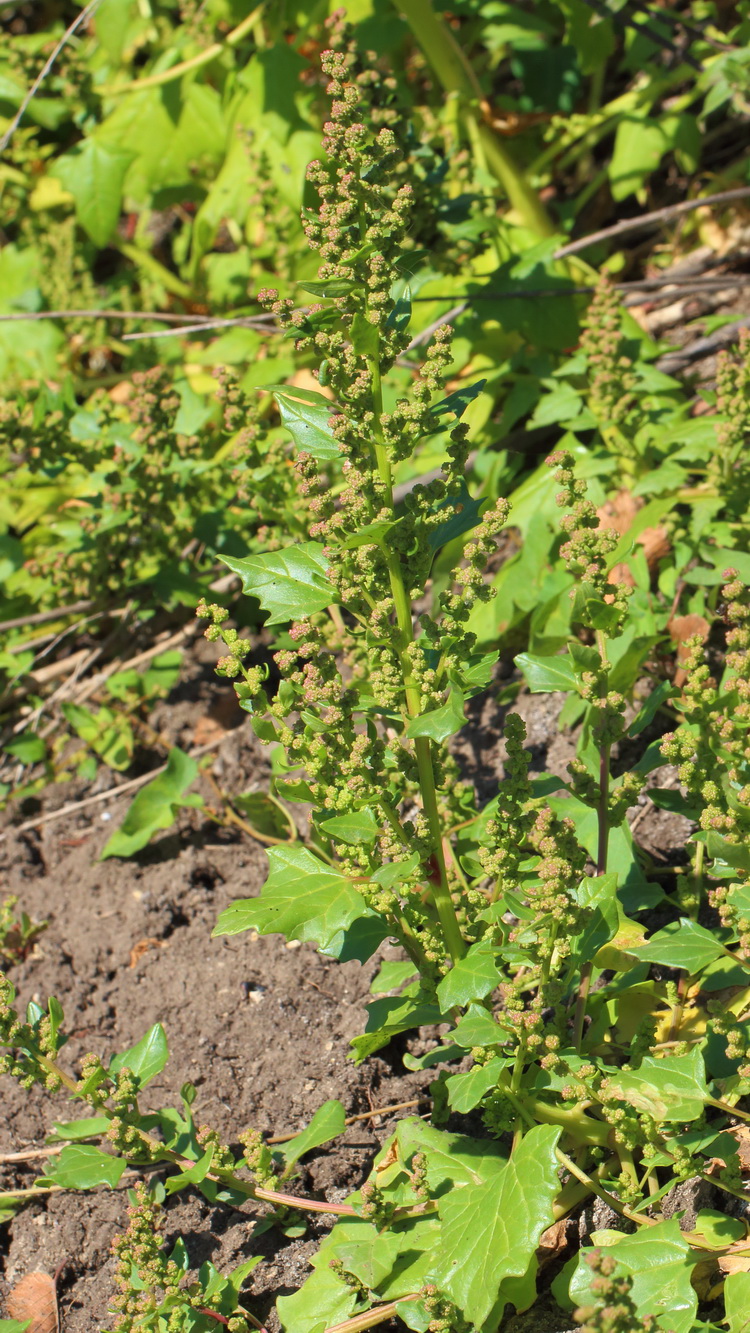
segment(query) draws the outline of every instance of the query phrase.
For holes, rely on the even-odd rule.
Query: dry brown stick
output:
[[[71,634],[78,632],[86,626],[106,615],[117,616],[121,612],[97,612],[71,624],[60,630],[54,629],[30,639],[26,639],[8,646],[6,651],[12,654],[19,654],[32,649],[36,650],[44,647],[44,651],[40,653],[35,653],[35,660],[48,655],[60,642]],[[31,667],[32,673],[36,668]]]
[[[83,660],[91,655],[91,649],[82,647],[69,655],[38,669],[30,674],[33,678],[33,686],[44,684],[62,675],[71,675]]]
[[[708,336],[700,338],[686,346],[665,354],[655,363],[657,368],[667,374],[671,374],[682,369],[692,362],[709,356],[734,341],[743,329],[750,327],[750,317],[743,318],[725,326]]]
[[[61,1143],[53,1146],[26,1150],[14,1153],[0,1154],[0,1165],[29,1161],[48,1157],[60,1153],[66,1145]],[[392,1104],[348,1117],[344,1124],[348,1126],[354,1123],[379,1116],[384,1116],[393,1112],[418,1106],[423,1099],[415,1099],[401,1103]],[[296,1132],[269,1138],[265,1140],[268,1145],[275,1145],[290,1141],[298,1136]],[[75,1140],[79,1142],[84,1140]]]
[[[642,228],[660,223],[702,207],[733,202],[750,197],[750,186],[721,192],[696,199],[688,200],[643,214],[636,218],[626,219],[571,242],[554,252],[554,259],[560,259],[579,252],[602,240],[614,239]]]
[[[30,673],[29,680],[36,684],[43,671],[49,671],[51,667],[68,667],[71,661],[76,661],[73,670],[52,695],[44,699],[33,712],[27,714],[14,725],[13,732],[17,734],[36,724],[55,702],[65,698],[80,676],[107,652],[108,648],[116,639],[133,608],[132,601],[121,612],[121,621],[102,643],[91,650],[82,650],[44,668],[37,673]],[[53,730],[56,724],[52,720],[39,734],[44,738]],[[82,662],[74,660],[80,657],[81,652],[87,652],[86,660]]]
[[[31,1161],[52,1156],[60,1153],[66,1145],[62,1144],[52,1147],[40,1148],[13,1153],[3,1154],[0,1155],[0,1165]]]
[[[389,1114],[393,1112],[418,1106],[422,1098],[376,1108],[369,1111],[356,1114],[345,1119],[345,1126],[349,1126],[357,1122]],[[298,1136],[298,1132],[269,1137],[264,1141],[269,1145],[276,1145],[291,1141]]]
[[[167,767],[165,763],[147,773],[109,789],[78,801],[70,802],[56,810],[30,819],[19,825],[15,826],[0,834],[0,842],[5,841],[10,835],[25,832],[42,826],[66,815],[76,813],[93,805],[109,799],[115,799],[122,795],[148,783],[165,771]],[[227,733],[189,752],[188,758],[197,758],[219,746],[226,737]]]
[[[33,321],[48,319],[84,318],[138,320],[153,320],[157,322],[172,324],[179,324],[185,321],[185,314],[164,312],[91,309],[65,310],[5,313],[0,315],[0,322]],[[209,321],[212,317],[208,315],[192,315],[192,319],[197,322],[202,320]]]
[[[154,658],[193,637],[200,631],[200,625],[195,622],[189,622],[176,633],[160,640],[133,658],[125,659],[119,658],[110,663],[91,680],[85,682],[82,688],[76,692],[75,701],[79,703],[90,697],[111,676],[120,671],[135,669],[144,665]]]
[[[201,323],[187,323],[171,329],[141,333],[131,333],[123,335],[121,341],[154,340],[181,334],[236,327],[247,327],[272,332],[282,332],[281,326],[267,316],[240,316],[205,320]]]
[[[102,0],[89,0],[88,4],[84,7],[65,31],[24,97],[16,114],[12,119],[0,142],[0,152],[4,151],[18,126],[30,103],[67,43],[81,25],[94,14]]]
[[[87,599],[70,605],[36,613],[0,622],[0,632],[28,626],[41,624],[63,618],[70,615],[90,610],[96,603],[91,599]]]

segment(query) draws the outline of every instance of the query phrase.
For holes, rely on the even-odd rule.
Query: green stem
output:
[[[469,137],[475,152],[483,158],[483,163],[502,186],[511,205],[530,229],[541,236],[553,235],[556,230],[537,194],[529,184],[525,173],[482,115],[483,93],[470,64],[442,17],[435,13],[430,0],[398,0],[398,9],[406,19],[446,95],[459,101]]]
[[[380,1305],[327,1329],[327,1333],[356,1333],[374,1327],[378,1324],[394,1318],[398,1312],[398,1305],[406,1301],[413,1301],[419,1299],[420,1293],[402,1296],[399,1300]]]
[[[464,955],[465,947],[451,895],[443,846],[443,830],[439,814],[430,739],[419,736],[414,741],[423,809],[429,829],[435,879],[430,881],[430,892],[439,918],[446,947],[454,963]],[[397,649],[403,680],[407,711],[411,719],[421,715],[421,696],[408,651],[414,640],[411,602],[406,590],[400,558],[395,551],[386,550],[385,554],[397,625]],[[374,417],[373,442],[376,468],[386,493],[386,504],[393,509],[392,469],[380,422],[383,406],[379,358],[377,352],[368,359]]]
[[[558,1159],[574,1177],[589,1188],[591,1192],[608,1204],[614,1211],[641,1226],[653,1226],[657,1224],[656,1219],[649,1218],[639,1214],[620,1202],[617,1198],[606,1190],[590,1175],[586,1173],[568,1156],[557,1148],[556,1153]]]
[[[578,133],[568,140],[562,158],[560,142],[552,142],[535,160],[528,169],[529,176],[535,178],[557,159],[556,172],[561,173],[571,167],[581,155],[591,151],[601,139],[616,128],[615,121],[638,112],[642,108],[649,108],[665,93],[678,84],[685,82],[686,75],[692,77],[683,65],[658,80],[647,81],[639,88],[629,90],[604,105]],[[688,96],[687,102],[673,109],[685,110],[690,101]]]
[[[597,807],[598,830],[596,875],[601,876],[606,874],[607,868],[609,829],[609,811],[610,743],[600,745],[599,780],[599,795]],[[581,1050],[586,1011],[592,976],[593,966],[592,960],[588,960],[582,965],[574,1019],[574,1045],[577,1052]],[[597,643],[603,668],[606,672],[609,665],[607,655],[605,635],[597,630]],[[605,695],[608,679],[606,676],[601,692]]]
[[[609,1146],[611,1127],[603,1122],[594,1120],[587,1116],[581,1106],[570,1108],[553,1106],[533,1097],[521,1097],[513,1091],[510,1077],[506,1069],[500,1073],[499,1082],[510,1103],[518,1115],[531,1127],[537,1123],[544,1123],[560,1127],[578,1143],[600,1146]]]
[[[101,95],[116,96],[166,84],[208,63],[220,55],[225,47],[234,47],[257,24],[265,7],[265,0],[260,4],[235,27],[222,41],[214,43],[189,59],[180,62],[161,72],[115,87],[103,87],[97,90]]]
[[[695,887],[698,893],[699,906],[702,905],[704,896],[704,870],[705,844],[701,843],[696,844],[694,875],[693,875]],[[698,912],[699,908],[694,908],[690,915],[697,920]]]

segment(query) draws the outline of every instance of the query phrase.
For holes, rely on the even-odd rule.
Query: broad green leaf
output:
[[[452,414],[458,419],[463,415],[467,408],[483,391],[487,383],[486,379],[482,379],[469,386],[463,387],[452,392],[433,406],[430,410],[432,415],[437,417],[447,414]]]
[[[53,1183],[71,1189],[86,1190],[104,1184],[114,1188],[118,1183],[128,1163],[124,1160],[110,1155],[93,1146],[76,1144],[64,1148],[48,1168],[44,1176],[37,1180],[37,1184]]]
[[[204,1181],[211,1167],[216,1145],[211,1144],[207,1150],[195,1164],[179,1173],[169,1176],[163,1184],[167,1195],[171,1195],[192,1184],[199,1185]]]
[[[460,494],[456,497],[450,496],[439,505],[439,512],[445,511],[447,516],[438,527],[429,529],[429,546],[432,551],[437,551],[450,542],[470,531],[481,522],[480,511],[487,502],[487,497],[483,496],[475,500],[470,494],[465,484],[462,483]]]
[[[745,918],[750,916],[750,886],[746,883],[736,883],[730,886],[727,897],[727,901],[737,914],[739,918]]]
[[[383,1231],[379,1232],[374,1225],[368,1224],[361,1229],[361,1236],[355,1241],[350,1241],[336,1247],[336,1258],[342,1262],[344,1269],[358,1279],[370,1290],[380,1287],[391,1274],[403,1245],[403,1238],[393,1232]]]
[[[403,1032],[444,1021],[444,1016],[437,1005],[432,1002],[416,989],[410,987],[399,996],[378,998],[367,1005],[368,1015],[365,1033],[350,1042],[357,1064],[384,1046],[395,1036]]]
[[[61,709],[66,720],[77,734],[99,755],[108,766],[117,770],[127,769],[131,761],[135,741],[131,728],[124,716],[104,707],[95,714],[85,708],[70,702],[62,702]]]
[[[232,803],[242,814],[251,827],[263,836],[281,841],[294,841],[298,836],[298,831],[290,815],[278,801],[267,792],[259,791],[246,793],[232,797]]]
[[[356,289],[357,283],[354,279],[350,279],[338,277],[320,281],[299,282],[297,285],[306,292],[318,297],[335,298],[346,296]]]
[[[695,1048],[686,1056],[645,1057],[637,1070],[621,1071],[606,1079],[607,1096],[611,1095],[631,1106],[637,1111],[652,1115],[658,1122],[679,1123],[695,1120],[702,1114],[709,1094],[706,1084],[705,1065],[701,1051]]]
[[[463,1046],[469,1048],[476,1046],[486,1047],[508,1040],[508,1034],[484,1008],[477,1004],[472,1004],[451,1033],[451,1038]]]
[[[80,1120],[68,1122],[55,1122],[49,1135],[47,1141],[52,1143],[55,1139],[76,1140],[106,1134],[110,1126],[110,1121],[108,1117],[102,1116],[98,1117],[88,1117]]]
[[[221,913],[212,935],[234,935],[251,928],[265,934],[280,932],[290,939],[316,941],[322,951],[366,911],[365,900],[343,872],[325,864],[304,847],[290,845],[271,849],[268,853],[270,872],[258,898],[237,900]]]
[[[168,1061],[169,1053],[165,1031],[161,1024],[157,1023],[130,1049],[116,1056],[111,1060],[109,1068],[112,1074],[126,1068],[138,1077],[140,1089],[145,1087],[149,1081],[162,1071]]]
[[[577,681],[574,666],[568,657],[564,656],[545,657],[522,653],[514,658],[515,663],[521,671],[532,693],[568,691],[577,689]]]
[[[438,743],[442,742],[458,732],[465,725],[463,694],[452,684],[446,703],[438,708],[414,718],[408,725],[404,734],[411,739],[426,737]]]
[[[264,390],[273,393],[283,424],[292,436],[295,446],[299,451],[308,453],[317,460],[324,462],[341,458],[339,445],[328,423],[336,411],[335,404],[324,395],[290,386],[272,385],[264,386]]]
[[[125,175],[136,154],[134,151],[102,142],[90,136],[69,153],[57,159],[50,173],[58,178],[74,198],[78,220],[96,246],[103,248],[111,238],[119,219]]]
[[[24,1320],[8,1319],[0,1318],[0,1333],[25,1333],[31,1326],[32,1321],[30,1319]],[[3,1217],[2,1221],[10,1220]]]
[[[145,89],[122,99],[96,130],[96,143],[110,151],[129,151],[133,156],[125,181],[125,193],[137,203],[152,205],[154,194],[166,190],[192,192],[195,188],[196,165],[200,163],[199,178],[223,160],[226,149],[227,124],[222,109],[220,93],[212,86],[189,77],[162,87]]]
[[[323,610],[337,600],[334,588],[327,576],[328,563],[323,555],[324,545],[314,541],[295,545],[280,551],[239,559],[221,556],[222,562],[242,579],[243,591],[256,597],[264,610],[270,611],[266,625],[281,624],[291,620],[302,619]]]
[[[328,819],[320,824],[320,828],[336,841],[352,845],[365,844],[370,844],[377,838],[380,827],[372,811],[365,807],[358,811]]]
[[[414,870],[421,864],[421,858],[419,852],[414,852],[402,861],[387,863],[379,868],[372,876],[373,881],[387,888],[391,887],[396,883],[402,882],[409,877]]]
[[[467,1005],[473,1001],[483,999],[493,991],[501,979],[501,974],[497,966],[495,952],[485,944],[480,942],[469,950],[466,955],[453,966],[437,987],[437,997],[441,1007],[446,1012],[455,1007]]]
[[[701,1241],[712,1247],[720,1248],[745,1239],[747,1233],[744,1222],[716,1209],[701,1209],[696,1216],[695,1224],[691,1229],[692,1235],[700,1236]],[[683,1137],[680,1142],[685,1142]]]
[[[43,738],[29,731],[3,746],[4,751],[25,766],[40,762],[45,758],[47,751],[47,745]]]
[[[505,1169],[507,1155],[497,1142],[439,1130],[416,1117],[409,1117],[398,1123],[396,1134],[401,1160],[408,1163],[416,1152],[425,1154],[427,1183],[431,1194],[436,1197],[445,1193],[443,1188],[447,1182],[453,1187],[474,1186],[496,1179]]]
[[[637,193],[649,175],[656,170],[663,156],[672,146],[662,120],[652,119],[642,113],[622,116],[618,125],[609,170],[610,184],[614,200],[620,201],[632,193]]]
[[[464,1058],[466,1053],[464,1049],[456,1044],[450,1042],[446,1045],[439,1045],[432,1048],[423,1055],[418,1057],[411,1055],[408,1051],[404,1052],[402,1059],[406,1068],[414,1072],[431,1068],[437,1064],[444,1062],[450,1063]]]
[[[369,320],[364,313],[358,312],[352,321],[350,333],[351,341],[354,351],[363,356],[372,358],[378,355],[380,340],[379,328]]]
[[[604,1246],[633,1279],[631,1294],[639,1314],[655,1316],[664,1333],[692,1333],[697,1303],[697,1297],[690,1280],[693,1264],[687,1239],[682,1235],[677,1218],[640,1229],[633,1235],[611,1232],[593,1233],[592,1240],[596,1246]],[[594,1275],[586,1262],[584,1249],[579,1258],[578,1267],[570,1283],[570,1298],[576,1304],[587,1304],[592,1297],[591,1282]]]
[[[328,956],[337,959],[341,962],[356,961],[363,963],[369,960],[389,933],[388,922],[379,914],[368,908],[349,926],[335,933],[320,950]]]
[[[576,960],[591,960],[601,947],[610,943],[617,935],[620,917],[617,895],[617,874],[607,874],[599,876],[584,877],[575,895],[579,904],[587,910],[587,918],[582,932],[571,941],[571,953]]]
[[[329,1268],[316,1268],[297,1292],[290,1296],[278,1296],[276,1306],[282,1329],[289,1333],[323,1333],[323,1330],[345,1320],[353,1311],[358,1302],[357,1291]]]
[[[729,1274],[726,1278],[723,1292],[725,1304],[726,1319],[728,1326],[728,1333],[750,1333],[750,1272],[736,1272]]]
[[[580,70],[585,74],[592,74],[604,64],[615,48],[615,39],[612,20],[603,16],[600,12],[591,9],[585,0],[560,0],[560,7],[565,16],[567,36],[577,52]]]
[[[663,681],[653,689],[628,728],[627,735],[633,737],[638,735],[650,725],[660,708],[672,698],[676,692],[674,686],[671,681]]]
[[[185,797],[185,791],[197,777],[198,767],[194,759],[176,747],[169,752],[166,770],[139,792],[130,807],[121,826],[108,841],[100,855],[101,860],[112,856],[129,857],[146,845],[157,830],[169,828],[174,823],[177,811],[182,805],[202,806],[202,798],[197,796]]]
[[[738,843],[732,842],[717,832],[710,830],[706,838],[707,850],[714,863],[714,872],[718,874],[726,874],[727,868],[750,871],[750,847],[745,843]]]
[[[507,1062],[493,1056],[485,1065],[475,1065],[468,1073],[452,1075],[447,1082],[448,1102],[454,1112],[465,1113],[475,1108],[481,1102],[485,1095],[497,1087],[499,1075]]]
[[[306,1129],[285,1144],[281,1145],[280,1151],[288,1171],[304,1154],[334,1139],[344,1132],[346,1113],[342,1104],[337,1100],[329,1100],[318,1109]]]
[[[545,1125],[533,1127],[521,1141],[510,1161],[490,1181],[455,1189],[439,1198],[438,1207],[442,1225],[439,1253],[436,1257],[436,1279],[467,1320],[480,1329],[497,1303],[511,1291],[518,1291],[518,1279],[535,1279],[536,1251],[541,1232],[553,1222],[552,1204],[560,1186],[556,1149],[560,1129]]]
[[[398,525],[398,520],[378,520],[363,527],[340,542],[342,549],[353,549],[365,545],[374,545],[385,546],[385,539]]]
[[[379,995],[385,994],[401,986],[407,981],[415,977],[416,973],[416,965],[409,960],[385,960],[370,984],[370,994]]]
[[[657,932],[643,945],[632,950],[643,961],[662,964],[669,967],[685,969],[690,977],[724,954],[724,949],[712,933],[692,920],[683,918],[676,922],[671,922]]]

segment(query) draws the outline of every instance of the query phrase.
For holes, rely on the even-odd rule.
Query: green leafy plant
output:
[[[239,1291],[246,1278],[261,1260],[257,1257],[247,1261],[223,1278],[209,1261],[202,1265],[197,1281],[188,1281],[189,1259],[183,1238],[178,1239],[169,1257],[163,1252],[159,1232],[164,1223],[160,1202],[141,1185],[133,1192],[128,1229],[113,1245],[118,1265],[115,1281],[120,1293],[112,1304],[118,1318],[116,1333],[130,1333],[136,1329],[160,1330],[172,1327],[203,1333],[222,1325],[234,1333],[245,1333],[250,1327],[260,1327],[238,1304]]]
[[[700,491],[695,460],[662,427],[688,428],[680,389],[630,353],[608,294],[593,307],[580,356],[543,374],[518,359],[515,380],[538,379],[547,394],[523,398],[522,417],[538,405],[568,433],[544,470],[517,486],[514,501],[471,493],[467,464],[482,384],[454,385],[450,330],[438,327],[420,365],[403,364],[411,339],[411,220],[423,197],[406,130],[394,112],[392,81],[360,58],[339,22],[322,60],[333,102],[321,160],[307,172],[320,206],[304,210],[305,233],[322,260],[307,308],[274,289],[258,295],[303,358],[316,362],[319,390],[267,383],[294,451],[275,457],[262,491],[275,505],[280,458],[303,499],[291,520],[222,557],[267,617],[280,684],[246,661],[250,646],[217,602],[200,601],[208,639],[226,647],[219,665],[273,756],[275,797],[310,807],[310,836],[270,848],[268,878],[259,897],[233,903],[220,917],[217,934],[280,932],[342,960],[369,960],[385,938],[402,946],[403,958],[382,968],[353,1057],[362,1061],[402,1034],[428,1030],[428,1050],[410,1065],[434,1070],[432,1123],[405,1118],[347,1203],[304,1198],[290,1189],[300,1156],[343,1131],[344,1106],[328,1102],[301,1136],[274,1154],[258,1132],[244,1129],[233,1146],[193,1120],[194,1087],[183,1085],[180,1108],[147,1109],[144,1094],[168,1058],[161,1025],[107,1063],[89,1054],[77,1074],[65,1066],[63,1012],[55,999],[18,1014],[11,983],[1,981],[3,1071],[83,1103],[87,1117],[54,1126],[61,1147],[31,1191],[118,1185],[127,1169],[165,1168],[164,1197],[195,1188],[214,1204],[271,1206],[263,1220],[295,1236],[307,1210],[337,1216],[300,1291],[277,1302],[287,1333],[353,1332],[396,1318],[411,1329],[497,1332],[509,1313],[534,1306],[543,1233],[596,1198],[608,1206],[610,1222],[559,1267],[551,1290],[563,1321],[576,1310],[585,1327],[695,1332],[702,1314],[741,1330],[750,1313],[744,1273],[712,1281],[715,1263],[750,1252],[746,1221],[701,1209],[686,1232],[661,1206],[676,1184],[701,1180],[746,1203],[736,1135],[750,1088],[747,718],[750,671],[750,600],[738,571],[742,543],[701,546],[701,518],[716,519],[722,540],[743,513],[744,368],[721,368],[722,427]],[[523,721],[513,712],[504,718],[505,772],[496,797],[481,807],[450,748],[470,699],[490,687],[498,658],[497,593],[487,580],[498,537],[509,518],[527,537],[512,577],[534,573],[530,599],[510,597],[512,629],[530,612],[531,641],[515,661],[531,693],[565,694],[564,718],[581,729],[567,778],[530,774]],[[139,1193],[129,1233],[118,1245],[121,1328],[253,1324],[238,1301],[244,1270],[221,1279],[206,1267],[192,1283],[183,1246],[167,1257],[154,1237],[159,1200]],[[674,560],[656,577],[627,535],[600,523],[606,481],[619,467],[631,486],[656,497],[670,462],[686,485],[647,517],[673,517]],[[664,763],[677,764],[681,788],[653,786],[646,795],[697,824],[685,861],[658,869],[636,844],[626,816]],[[104,854],[130,854],[172,820],[196,771],[187,756],[173,750],[166,772],[141,794]],[[707,655],[702,636],[688,643],[681,686],[650,665],[665,641],[669,598],[689,563],[714,635]],[[593,76],[603,65],[580,8],[564,8]],[[79,148],[68,165],[73,183],[91,175],[92,149]],[[434,23],[423,32],[437,70],[447,29]],[[77,198],[80,219],[95,240],[105,222]],[[185,56],[193,70],[228,59],[222,50]],[[439,477],[412,485],[427,458],[439,459]],[[240,430],[247,403],[235,391],[230,428]],[[214,86],[200,84],[199,106],[215,107]],[[179,78],[166,68],[138,96]],[[634,687],[645,679],[654,688],[634,705]],[[94,717],[99,744],[111,719]],[[463,108],[469,134],[478,110]]]
[[[0,957],[6,967],[24,959],[31,949],[36,939],[46,928],[48,922],[33,922],[25,912],[17,913],[18,898],[10,894],[0,905]]]

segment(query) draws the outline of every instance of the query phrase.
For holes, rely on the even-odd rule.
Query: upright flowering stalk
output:
[[[317,214],[306,213],[307,238],[322,258],[318,280],[307,289],[328,299],[304,310],[270,290],[259,297],[319,363],[318,379],[333,397],[305,393],[297,403],[316,429],[291,430],[299,447],[295,465],[313,518],[308,541],[269,556],[230,563],[276,621],[292,619],[288,642],[275,654],[283,684],[273,702],[265,696],[258,671],[242,666],[243,645],[222,629],[219,609],[199,608],[213,619],[208,636],[224,638],[229,650],[220,669],[238,678],[238,692],[265,741],[281,741],[294,776],[278,786],[286,797],[311,802],[316,850],[337,863],[333,873],[311,852],[291,849],[304,879],[295,896],[291,929],[335,952],[344,947],[342,933],[379,915],[383,930],[401,940],[425,976],[464,955],[468,902],[444,835],[467,797],[444,743],[462,725],[464,697],[488,681],[494,656],[478,660],[465,625],[475,600],[488,596],[482,573],[508,509],[502,500],[480,519],[479,506],[466,491],[467,428],[458,421],[468,397],[457,393],[437,402],[451,358],[449,328],[439,328],[407,395],[385,404],[383,382],[409,344],[409,226],[415,195],[390,109],[391,83],[360,63],[335,26],[339,47],[325,52],[322,61],[333,106],[324,137],[325,160],[313,162],[307,173],[321,200]],[[412,490],[401,508],[394,503],[394,471],[429,434],[446,436],[442,478]],[[273,909],[279,881],[272,853],[272,873],[260,903],[236,905],[222,920],[220,929],[284,929]],[[415,616],[415,603],[424,600],[436,551],[474,529],[435,611]],[[340,898],[345,881],[345,905],[322,904],[321,875]],[[368,948],[378,944],[374,928],[369,931]]]

